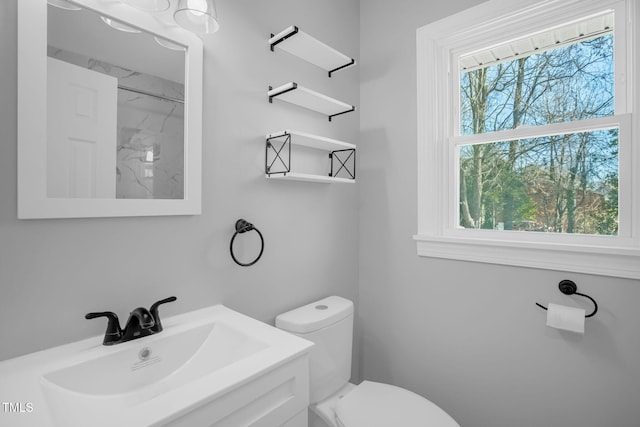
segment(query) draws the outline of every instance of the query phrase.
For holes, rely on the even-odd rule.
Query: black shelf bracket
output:
[[[265,173],[269,176],[276,174],[283,174],[284,176],[291,171],[291,135],[288,133],[283,133],[282,135],[272,136],[266,139],[265,158]],[[274,166],[278,159],[284,168],[284,170],[278,170],[274,171]],[[284,137],[284,139],[278,148],[275,146],[273,140],[278,140]],[[282,151],[287,148],[286,162],[283,157],[284,153],[281,155]],[[273,153],[271,161],[269,159],[269,152]]]
[[[356,107],[354,106],[351,107],[351,108],[342,112],[337,113],[332,115],[329,115],[328,118],[329,122],[331,122],[333,117],[344,114],[349,113],[355,111]]]
[[[292,87],[288,88],[270,96],[269,97],[269,103],[272,103],[273,99],[274,98],[278,96],[289,92],[297,89],[298,86],[297,83],[293,82]],[[274,88],[271,86],[269,86],[269,91],[270,91]]]
[[[331,78],[333,73],[340,70],[355,64],[355,59],[352,58],[350,62],[334,69],[328,71],[328,77]]]
[[[338,174],[343,170],[348,174],[349,178],[355,180],[356,174],[356,149],[346,149],[342,150],[337,150],[333,151],[328,155],[331,160],[331,171],[329,174],[330,177],[338,177]],[[351,163],[352,167],[351,168],[348,166],[350,158],[352,159]],[[344,160],[341,157],[342,153],[346,154],[346,157],[343,156]],[[335,163],[339,163],[340,167]]]
[[[284,41],[298,33],[299,30],[297,26],[294,26],[292,31],[290,33],[286,34],[277,40],[271,43],[270,44],[270,50],[273,52],[276,45]],[[271,38],[275,37],[273,33],[271,33],[271,37],[269,38]]]

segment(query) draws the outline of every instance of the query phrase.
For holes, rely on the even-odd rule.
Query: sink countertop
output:
[[[252,380],[264,373],[305,354],[311,349],[313,343],[234,311],[222,305],[217,305],[166,318],[162,321],[164,329],[161,333],[111,346],[102,346],[102,335],[59,346],[0,362],[0,401],[3,406],[9,403],[15,405],[11,411],[0,406],[0,425],[54,427],[50,412],[42,387],[42,376],[51,372],[134,347],[141,347],[152,344],[156,340],[213,322],[229,325],[267,344],[266,348],[190,382],[119,411],[108,419],[92,419],[91,424],[95,426],[131,425],[142,426],[160,425],[170,419],[174,419],[196,407]]]

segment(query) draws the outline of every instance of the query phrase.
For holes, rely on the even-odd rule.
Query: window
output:
[[[418,30],[418,117],[419,217],[417,241],[419,255],[640,278],[640,202],[638,176],[640,144],[634,134],[639,122],[633,111],[638,91],[633,25],[639,13],[634,1],[520,1],[494,0]]]
[[[609,120],[595,122],[589,119],[615,116],[613,13],[608,12],[524,38],[460,57],[458,69],[460,74],[458,119],[459,128],[456,141],[460,183],[459,196],[459,227],[470,228],[589,234],[618,234],[618,127]],[[474,135],[513,129],[511,141],[474,143]],[[557,133],[557,129],[550,124],[571,122],[571,132]],[[597,123],[597,130],[587,130],[592,123]],[[528,137],[532,131],[543,136]]]

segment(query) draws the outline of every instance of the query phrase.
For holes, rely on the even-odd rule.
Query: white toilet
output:
[[[460,427],[456,421],[438,406],[417,394],[396,386],[368,381],[363,381],[359,386],[349,383],[351,372],[353,321],[353,302],[337,296],[332,296],[276,316],[276,326],[315,343],[310,356],[310,427]]]

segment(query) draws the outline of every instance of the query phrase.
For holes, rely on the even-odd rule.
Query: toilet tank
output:
[[[336,392],[349,382],[351,374],[351,368],[354,306],[352,301],[336,296],[331,296],[276,316],[276,327],[316,343],[310,354],[310,403],[316,403]]]

